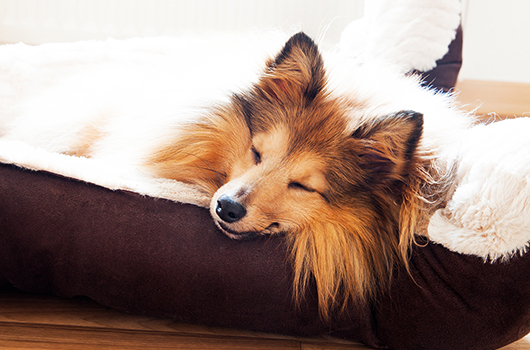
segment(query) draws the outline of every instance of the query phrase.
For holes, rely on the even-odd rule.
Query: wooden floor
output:
[[[0,293],[0,349],[63,349],[74,350],[95,349],[99,350],[114,349],[224,349],[228,350],[245,349],[272,349],[279,350],[302,349],[306,350],[343,349],[359,350],[368,348],[360,344],[329,338],[299,338],[229,329],[216,328],[178,323],[171,320],[145,317],[121,313],[104,307],[86,298],[65,299],[47,295],[26,294],[14,291]]]
[[[469,80],[458,81],[456,85],[456,90],[458,94],[458,100],[463,108],[470,111],[474,111],[486,119],[509,118],[526,116],[530,118],[530,84],[502,82],[489,82]]]
[[[171,320],[145,317],[121,313],[104,307],[86,298],[65,299],[47,295],[27,294],[14,291],[0,293],[0,349],[23,349],[84,350],[93,349],[97,350],[166,349],[181,349],[258,350],[262,349],[287,350],[358,350],[369,349],[363,345],[332,338],[299,338],[229,329],[216,328],[178,323]],[[523,339],[502,349],[504,350],[530,350],[530,335]]]
[[[227,329],[223,329],[177,323],[166,319],[157,319],[125,314],[104,307],[84,298],[64,299],[51,296],[24,294],[12,291],[0,293],[0,349],[94,349],[99,350],[114,349],[272,349],[276,350],[291,349],[318,350],[333,349],[369,349],[363,345],[345,342],[337,339],[327,339],[323,338],[305,339]],[[488,119],[501,117],[530,116],[530,84],[491,83],[464,81],[457,84],[457,89],[461,91],[459,99],[468,109],[476,109]],[[530,335],[523,339],[502,349],[504,350],[530,350]]]

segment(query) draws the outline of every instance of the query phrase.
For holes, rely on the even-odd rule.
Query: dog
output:
[[[161,85],[147,76],[141,79],[119,66],[103,66],[62,81],[43,95],[30,94],[30,101],[14,101],[15,108],[3,110],[0,149],[0,161],[33,169],[46,170],[116,189],[125,189],[148,195],[209,207],[214,223],[229,237],[237,240],[279,235],[285,236],[290,248],[294,274],[293,290],[299,303],[310,284],[316,284],[321,315],[325,318],[336,308],[375,297],[389,285],[395,264],[408,266],[408,255],[416,234],[429,236],[429,229],[444,244],[443,233],[454,216],[449,210],[451,199],[466,171],[460,166],[462,141],[467,138],[475,121],[471,116],[455,107],[451,96],[422,88],[417,76],[394,73],[392,67],[370,62],[360,62],[334,51],[321,52],[313,40],[302,32],[287,39],[273,40],[279,51],[269,57],[257,59],[248,52],[265,44],[256,40],[237,55],[210,54],[206,60],[169,63],[180,69],[169,82]],[[494,253],[495,257],[525,247],[527,240]],[[481,247],[471,253],[488,257],[492,249]],[[137,99],[130,93],[135,83],[141,93]],[[123,83],[118,90],[111,82]],[[208,72],[195,74],[197,67]],[[204,47],[194,44],[202,54]]]

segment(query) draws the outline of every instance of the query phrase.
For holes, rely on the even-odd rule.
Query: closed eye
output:
[[[290,182],[288,186],[288,188],[298,190],[302,190],[308,192],[313,192],[317,191],[304,185],[298,182]]]
[[[261,154],[256,150],[254,146],[253,145],[251,149],[254,161],[254,162],[256,165],[261,163]]]

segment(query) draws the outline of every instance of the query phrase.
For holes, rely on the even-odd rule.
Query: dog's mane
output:
[[[391,282],[392,272],[396,264],[403,264],[408,271],[409,251],[415,240],[415,234],[425,229],[428,219],[434,210],[444,204],[451,182],[453,172],[437,168],[433,154],[424,150],[418,152],[422,134],[423,115],[412,111],[400,111],[391,115],[376,117],[362,121],[351,134],[350,140],[360,141],[361,146],[355,146],[353,159],[344,159],[345,163],[358,165],[366,176],[374,179],[355,179],[351,167],[342,167],[331,182],[340,184],[341,191],[367,191],[362,202],[343,207],[345,193],[322,217],[332,218],[328,220],[313,220],[310,225],[288,235],[294,264],[294,289],[296,300],[300,303],[311,284],[315,283],[322,317],[328,318],[332,309],[343,308],[350,302],[363,302],[386,290]],[[322,66],[322,60],[315,44],[303,34],[298,34],[289,40],[284,49],[267,69],[266,75],[256,87],[257,93],[270,101],[284,103],[302,98],[306,106],[332,99],[326,91],[325,73]],[[367,206],[368,210],[348,210],[355,206]],[[336,101],[337,108],[346,101]]]
[[[294,263],[294,289],[297,303],[301,303],[307,292],[307,288],[312,285],[316,286],[321,314],[326,320],[336,308],[344,310],[349,303],[364,303],[387,291],[392,281],[394,268],[399,264],[409,271],[408,263],[411,246],[416,244],[416,234],[425,230],[428,223],[428,219],[436,209],[444,205],[453,184],[454,171],[448,173],[436,170],[431,157],[415,154],[411,163],[413,167],[397,185],[398,197],[389,193],[395,189],[387,188],[371,192],[373,211],[366,212],[364,217],[360,211],[352,212],[338,206],[325,215],[333,217],[334,223],[312,221],[312,225],[288,236],[292,249],[292,259]]]

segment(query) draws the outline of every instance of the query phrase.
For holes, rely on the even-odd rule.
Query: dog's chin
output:
[[[262,233],[249,231],[241,232],[229,229],[226,225],[220,222],[216,222],[217,226],[222,230],[225,235],[232,239],[237,240],[252,240],[258,237],[263,235]]]
[[[225,224],[222,222],[216,221],[216,225],[222,230],[225,235],[235,240],[252,240],[260,237],[280,234],[282,232],[277,232],[279,227],[278,223],[274,223],[270,225],[266,229],[259,231],[238,231],[231,229]]]

